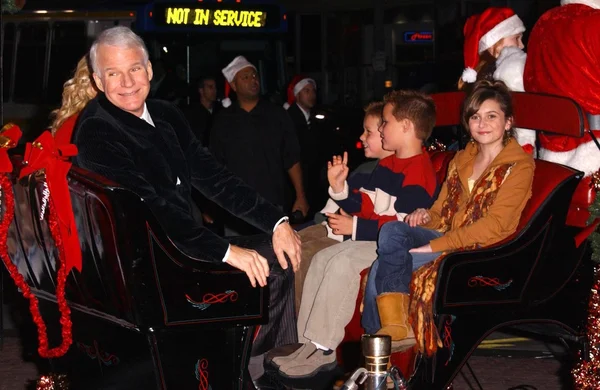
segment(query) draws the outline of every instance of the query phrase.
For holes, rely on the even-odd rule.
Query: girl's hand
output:
[[[433,252],[431,247],[430,244],[428,244],[423,246],[409,250],[410,253],[431,253]]]
[[[419,208],[412,213],[405,216],[404,220],[409,226],[414,227],[419,225],[423,225],[428,223],[431,221],[431,217],[427,209]]]

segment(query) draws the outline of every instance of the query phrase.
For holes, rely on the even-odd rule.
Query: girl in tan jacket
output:
[[[477,83],[464,101],[462,122],[472,139],[465,149],[459,152],[450,163],[446,180],[437,199],[431,209],[418,209],[405,217],[404,222],[390,222],[381,227],[378,242],[378,258],[373,265],[367,286],[362,323],[368,333],[388,334],[395,340],[414,342],[414,334],[408,321],[409,287],[413,271],[437,258],[443,252],[487,246],[501,241],[515,231],[522,211],[531,195],[534,167],[533,157],[526,153],[513,138],[513,111],[510,92],[502,81],[491,82],[484,80]]]

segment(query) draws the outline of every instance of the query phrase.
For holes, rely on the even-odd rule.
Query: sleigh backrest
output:
[[[581,108],[576,102],[569,98],[544,94],[520,92],[512,92],[515,123],[517,127],[575,137],[583,137],[585,129],[589,128],[586,116]],[[462,105],[466,94],[462,92],[448,92],[432,94],[436,107],[436,127],[461,125],[461,115]]]

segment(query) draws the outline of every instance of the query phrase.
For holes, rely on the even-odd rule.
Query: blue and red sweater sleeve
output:
[[[435,172],[428,155],[424,153],[407,159],[399,159],[394,156],[387,157],[381,161],[371,175],[368,184],[361,186],[367,191],[360,191],[360,188],[349,188],[349,193],[346,199],[337,201],[338,205],[347,212],[357,217],[355,239],[372,241],[377,239],[379,229],[384,223],[397,220],[397,214],[403,213],[408,214],[418,208],[429,208],[433,203],[437,185]]]

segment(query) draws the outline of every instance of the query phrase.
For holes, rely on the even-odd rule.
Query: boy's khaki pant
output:
[[[316,253],[324,249],[339,243],[339,242],[328,237],[327,236],[327,229],[321,224],[310,226],[298,232],[301,239],[301,246],[302,254],[300,266],[295,275],[295,303],[296,317],[298,316],[301,304],[304,282],[313,257]]]
[[[354,313],[356,300],[360,285],[360,272],[371,265],[376,258],[377,243],[373,241],[346,241],[329,247],[317,253],[313,258],[305,280],[301,306],[298,318],[298,334],[299,342],[304,343],[312,341],[331,349],[336,349],[343,339],[345,326],[349,323]]]

